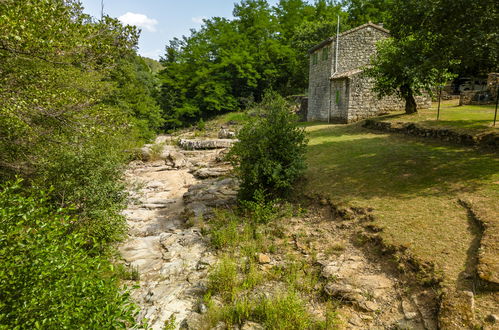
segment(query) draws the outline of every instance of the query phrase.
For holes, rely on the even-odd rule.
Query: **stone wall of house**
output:
[[[371,26],[368,26],[357,30],[355,29],[346,32],[340,35],[339,41],[338,64],[337,73],[340,73],[357,69],[369,64],[371,56],[375,55],[376,49],[376,42],[386,38],[390,35],[388,33]],[[332,44],[333,49],[337,49],[335,47],[336,40]]]
[[[372,90],[374,84],[372,79],[365,77],[361,74],[358,74],[351,77],[350,92],[349,96],[350,100],[347,122],[352,122],[386,113],[404,108],[405,102],[395,95],[384,97],[380,100]]]
[[[374,84],[373,79],[365,77],[360,73],[350,77],[351,83],[350,82],[348,118],[346,118],[346,122],[352,122],[379,115],[388,113],[392,111],[402,110],[405,106],[405,100],[396,95],[386,96],[380,99],[372,89]],[[426,109],[431,107],[431,98],[428,93],[424,93],[423,95],[415,97],[418,109]]]
[[[334,72],[334,68],[336,45],[336,40],[335,40],[310,54],[309,92],[308,113],[306,118],[310,121],[318,120],[323,121],[327,121],[331,109],[331,119],[338,122],[346,122],[348,105],[346,105],[348,98],[346,87],[349,82],[342,83],[345,86],[340,89],[342,96],[340,100],[342,104],[336,105],[336,93],[339,88],[330,85],[330,78]],[[375,46],[376,42],[388,36],[388,33],[370,26],[358,29],[354,29],[341,34],[339,38],[339,44],[337,73],[344,72],[359,68],[369,63],[370,58],[375,52]],[[328,48],[328,58],[324,60],[323,53],[325,48]],[[317,56],[317,63],[314,64],[314,56]]]
[[[336,79],[331,81],[331,121],[337,123],[344,123],[348,122],[348,117],[349,99],[350,79],[346,78],[341,79]]]
[[[331,56],[332,58],[331,43],[321,48],[310,54],[309,71],[308,106],[307,119],[309,121],[322,120],[327,120],[330,103],[329,94],[329,82],[332,72],[332,63]],[[327,47],[328,54],[327,58],[323,57],[323,53]],[[317,62],[314,64],[314,56],[317,56]]]

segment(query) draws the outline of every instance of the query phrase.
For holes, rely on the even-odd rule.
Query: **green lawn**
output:
[[[495,105],[474,105],[458,106],[459,100],[450,100],[448,101],[442,101],[440,111],[440,116],[438,121],[436,120],[437,116],[437,109],[438,103],[434,102],[431,108],[419,110],[416,114],[407,115],[401,112],[394,113],[380,118],[385,121],[402,122],[417,122],[423,126],[432,127],[447,127],[462,131],[466,131],[474,133],[494,131],[498,132],[499,123],[496,123],[496,128],[492,127],[495,109]]]
[[[308,151],[307,191],[327,196],[337,203],[373,208],[377,224],[385,229],[382,234],[390,243],[407,246],[418,258],[435,262],[444,273],[446,282],[452,286],[471,261],[470,247],[477,238],[476,228],[471,224],[467,212],[458,202],[458,198],[471,198],[491,210],[491,214],[499,215],[499,159],[497,154],[478,151],[470,148],[444,145],[407,136],[378,133],[360,128],[359,124],[345,125],[306,124],[310,139]]]

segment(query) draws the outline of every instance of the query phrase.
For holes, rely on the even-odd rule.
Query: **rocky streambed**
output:
[[[141,309],[139,319],[146,318],[153,329],[163,329],[165,322],[174,319],[178,327],[193,313],[199,312],[199,300],[205,290],[205,279],[209,268],[216,260],[199,228],[186,226],[186,219],[195,216],[207,216],[214,206],[220,207],[235,202],[236,186],[234,179],[217,179],[230,169],[221,156],[228,144],[215,142],[209,145],[209,149],[195,150],[190,144],[188,152],[168,143],[168,137],[159,137],[155,144],[162,146],[157,160],[152,160],[151,150],[143,150],[147,161],[133,161],[126,173],[129,184],[130,203],[124,212],[129,228],[129,238],[121,245],[119,249],[126,265],[137,273],[139,278],[139,288],[132,291],[132,297]]]

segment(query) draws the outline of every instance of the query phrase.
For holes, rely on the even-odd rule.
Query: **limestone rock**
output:
[[[261,325],[257,323],[249,321],[246,321],[242,326],[240,329],[243,330],[264,330],[264,327]]]
[[[158,135],[155,140],[154,143],[155,144],[164,144],[170,141],[171,137],[166,135]]]
[[[261,264],[267,264],[271,262],[271,260],[269,256],[265,254],[261,253],[259,253],[258,256],[258,262]]]
[[[198,306],[198,312],[201,314],[205,314],[208,310],[207,306],[204,303],[200,302]]]
[[[374,312],[378,310],[380,310],[380,306],[375,302],[371,301],[364,301],[359,304],[359,307],[366,311],[370,312]]]
[[[188,162],[183,154],[179,152],[174,151],[170,151],[167,157],[167,161],[175,168],[180,169],[186,167],[188,164]]]
[[[348,319],[348,321],[349,323],[355,326],[356,326],[360,327],[364,325],[362,320],[358,315],[354,314]]]
[[[332,297],[339,298],[350,302],[354,302],[361,303],[364,299],[362,295],[362,291],[359,289],[352,286],[348,284],[339,284],[330,282],[324,287],[325,293]]]
[[[200,328],[202,325],[202,315],[198,313],[194,312],[192,312],[184,319],[180,325],[180,329],[192,330],[196,330]]]
[[[404,299],[401,304],[402,306],[402,310],[404,314],[405,319],[407,320],[411,320],[416,318],[418,314],[417,310],[413,305],[412,303]]]
[[[196,150],[211,149],[230,148],[238,140],[230,139],[221,139],[199,140],[195,140],[181,139],[179,143],[180,147],[185,150]]]
[[[185,216],[206,216],[208,217],[212,215],[211,209],[214,207],[226,206],[233,205],[236,201],[238,185],[238,181],[233,178],[227,178],[222,180],[206,180],[205,182],[195,185],[190,186],[187,192],[184,194],[183,198],[185,206]]]
[[[221,139],[232,139],[236,137],[236,133],[227,129],[222,127],[218,133],[218,138]]]
[[[193,175],[197,178],[202,179],[219,177],[227,174],[230,170],[229,168],[215,167],[211,168],[201,168],[193,172]]]

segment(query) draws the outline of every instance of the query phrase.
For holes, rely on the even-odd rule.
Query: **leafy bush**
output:
[[[121,293],[117,276],[112,265],[106,257],[85,249],[86,243],[84,236],[71,230],[73,223],[78,220],[68,215],[68,210],[60,209],[56,210],[48,206],[47,194],[42,191],[34,192],[28,195],[22,193],[19,181],[0,187],[0,237],[0,290],[1,294],[0,307],[0,329],[77,328],[97,328],[101,329],[122,328],[134,325],[134,306],[129,302],[127,293]]]
[[[237,176],[241,179],[240,194],[241,199],[246,200],[254,199],[256,191],[261,191],[268,198],[274,198],[286,195],[290,190],[294,182],[302,173],[306,167],[305,162],[306,139],[304,131],[298,127],[295,115],[290,112],[289,106],[285,99],[276,93],[272,92],[266,94],[258,109],[259,115],[255,117],[242,128],[238,135],[239,140],[232,149],[229,156],[235,168]]]

